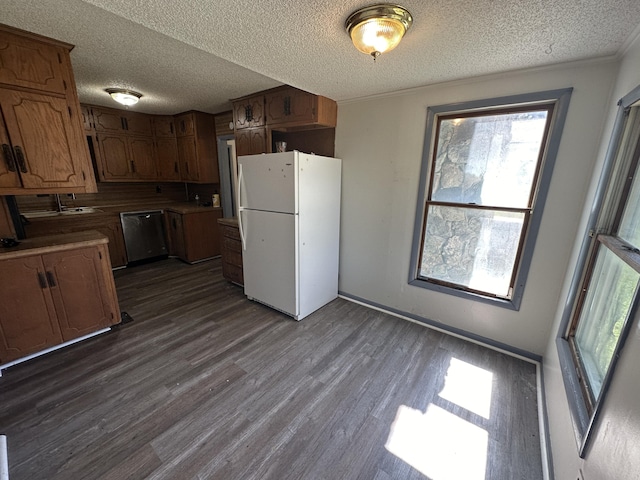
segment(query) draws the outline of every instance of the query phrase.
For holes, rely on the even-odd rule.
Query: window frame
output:
[[[564,383],[579,456],[585,456],[616,368],[617,363],[638,311],[640,296],[636,291],[628,315],[621,330],[617,344],[597,398],[591,399],[589,388],[580,380],[582,364],[571,345],[585,296],[584,290],[592,278],[592,270],[601,247],[606,248],[638,272],[639,252],[625,251],[624,245],[631,247],[625,240],[616,237],[631,186],[629,174],[634,171],[638,174],[640,170],[638,163],[640,155],[640,135],[633,137],[634,143],[625,143],[630,109],[635,106],[640,116],[640,85],[618,102],[618,110],[587,224],[564,306],[556,341],[561,373]],[[622,151],[631,145],[632,151]]]
[[[561,89],[428,107],[415,221],[408,282],[410,285],[515,310],[519,310],[544,207],[573,88]],[[537,164],[529,204],[532,213],[525,217],[512,280],[512,295],[507,298],[476,291],[466,287],[420,277],[420,267],[426,224],[426,215],[429,205],[434,203],[430,198],[433,179],[433,170],[439,120],[454,117],[476,116],[485,112],[490,115],[545,107],[552,104],[548,130],[543,139],[543,153]],[[465,206],[455,202],[452,206]],[[501,208],[492,207],[493,211]],[[513,207],[505,210],[514,211]]]

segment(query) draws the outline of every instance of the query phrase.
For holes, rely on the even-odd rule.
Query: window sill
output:
[[[511,310],[518,311],[520,307],[521,300],[521,296],[515,296],[511,299],[507,299],[485,296],[480,294],[435,283],[419,279],[410,279],[408,283],[410,285],[466,299],[480,302]]]

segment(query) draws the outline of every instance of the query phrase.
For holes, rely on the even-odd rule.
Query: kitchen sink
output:
[[[99,213],[103,211],[93,207],[75,207],[73,208],[69,208],[62,211],[53,211],[49,210],[43,211],[37,211],[23,212],[24,217],[28,219],[35,218],[41,218],[62,216],[77,215],[93,213]]]

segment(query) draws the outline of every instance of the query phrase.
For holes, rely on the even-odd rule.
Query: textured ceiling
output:
[[[215,113],[231,108],[227,100],[284,83],[340,101],[480,75],[571,61],[617,55],[640,30],[640,0],[407,0],[402,3],[414,16],[414,24],[398,48],[380,57],[376,63],[353,48],[343,23],[351,12],[373,2],[352,0],[142,0],[0,0],[0,22],[75,44],[72,59],[81,102],[114,106],[103,88],[121,86],[139,91],[145,95],[134,109],[149,113],[174,113],[194,109]]]

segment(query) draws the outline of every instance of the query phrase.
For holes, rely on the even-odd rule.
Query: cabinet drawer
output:
[[[223,261],[227,263],[241,267],[243,263],[242,262],[242,256],[240,252],[226,250],[223,254]]]
[[[243,271],[241,266],[233,265],[224,261],[222,264],[223,276],[228,280],[235,283],[239,284],[243,284]]]
[[[240,253],[242,249],[241,243],[238,239],[230,238],[225,236],[224,238],[223,236],[223,251],[231,251]]]
[[[240,240],[240,236],[239,229],[237,228],[232,227],[224,225],[222,231],[222,235],[225,237],[231,238],[233,239]]]

